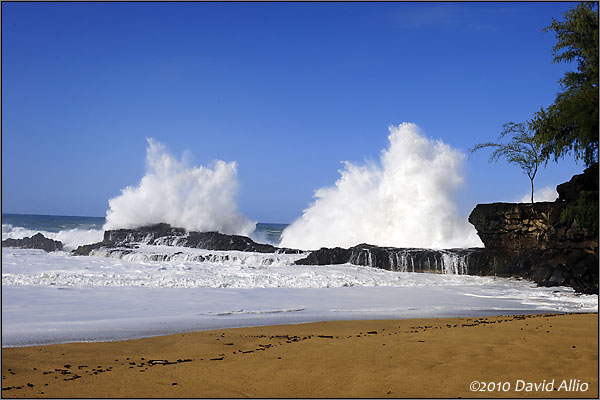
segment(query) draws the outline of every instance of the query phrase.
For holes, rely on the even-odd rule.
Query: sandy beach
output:
[[[268,397],[282,398],[299,397],[354,398],[441,397],[556,397],[596,398],[598,394],[598,314],[545,314],[537,315],[466,318],[356,321],[343,321],[245,328],[188,333],[126,341],[98,343],[78,343],[2,349],[2,396],[6,398],[19,397],[61,398],[86,397]]]

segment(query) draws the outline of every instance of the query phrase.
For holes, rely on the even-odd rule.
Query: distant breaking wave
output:
[[[463,183],[461,169],[465,155],[442,142],[427,139],[413,122],[389,127],[389,147],[382,151],[379,164],[369,162],[359,166],[346,161],[334,186],[321,188],[315,192],[315,202],[303,212],[302,216],[283,231],[281,246],[309,250],[315,250],[321,247],[349,247],[362,243],[384,246],[429,248],[478,247],[483,246],[475,231],[464,216],[458,216],[451,196]]]
[[[29,229],[9,224],[2,224],[2,241],[10,238],[15,239],[20,239],[26,237],[30,237],[38,233],[42,233],[45,237],[62,242],[66,250],[72,250],[82,245],[101,241],[103,237],[103,231],[95,229],[78,229],[78,228],[62,230],[54,232],[36,229]]]
[[[216,161],[213,169],[201,166],[189,167],[166,152],[165,146],[150,138],[148,142],[147,157],[147,172],[136,187],[127,187],[123,189],[121,195],[109,200],[109,209],[106,214],[106,223],[103,230],[140,227],[144,225],[162,222],[188,230],[201,231],[216,231],[227,234],[237,234],[249,236],[255,228],[256,222],[248,219],[238,211],[236,200],[238,186],[237,177],[237,167],[235,162]]]

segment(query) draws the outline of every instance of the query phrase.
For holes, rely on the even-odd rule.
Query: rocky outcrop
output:
[[[598,163],[596,163],[586,169],[583,174],[574,175],[569,182],[558,185],[556,189],[559,195],[558,201],[576,201],[582,192],[587,191],[598,191],[599,185],[599,168]]]
[[[561,217],[563,210],[578,200],[578,193],[585,191],[598,190],[598,169],[596,165],[575,176],[570,181],[558,186],[559,199],[554,202],[543,202],[531,204],[517,203],[478,204],[469,217],[469,221],[474,225],[485,246],[485,255],[493,265],[500,266],[502,273],[497,275],[511,275],[531,279],[543,286],[567,285],[582,293],[598,293],[598,237],[580,226],[576,219],[567,223]]]
[[[41,233],[37,233],[31,237],[27,237],[20,239],[7,239],[2,241],[2,247],[11,247],[31,249],[41,249],[47,252],[58,251],[63,251],[63,246],[62,242],[54,240],[47,238]]]
[[[446,273],[466,274],[479,272],[478,268],[471,263],[476,256],[478,249],[457,249],[439,250],[412,248],[404,248],[382,247],[366,244],[361,244],[348,249],[338,248],[323,248],[312,252],[306,257],[295,262],[296,265],[324,265],[349,263],[355,265],[367,266],[394,271],[407,272]]]
[[[517,253],[535,247],[543,249],[560,241],[557,236],[558,232],[556,228],[563,207],[563,203],[540,202],[531,204],[521,203],[504,203],[478,204],[471,213],[469,217],[469,222],[474,225],[479,236],[487,249],[501,249]]]
[[[463,274],[485,276],[500,276],[505,277],[518,276],[531,279],[531,274],[523,274],[522,272],[530,267],[528,259],[522,259],[506,257],[504,251],[479,248],[461,248],[436,250],[432,249],[379,247],[366,244],[362,244],[347,249],[339,248],[323,248],[312,252],[306,257],[295,262],[298,265],[310,265],[349,264],[373,267],[394,271],[405,272],[436,273]]]
[[[72,251],[72,255],[88,255],[94,250],[101,248],[130,248],[138,244],[159,245],[165,245],[198,248],[209,250],[233,250],[249,252],[270,253],[300,253],[300,250],[286,249],[281,249],[268,244],[257,243],[245,236],[223,234],[216,232],[188,232],[182,228],[172,227],[168,224],[161,223],[132,229],[109,230],[104,232],[103,242],[81,246]]]

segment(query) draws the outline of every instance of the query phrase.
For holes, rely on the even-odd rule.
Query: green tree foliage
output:
[[[588,166],[598,161],[598,103],[599,99],[598,92],[598,3],[584,2],[564,13],[564,21],[554,20],[544,31],[554,31],[558,42],[553,48],[554,62],[577,62],[577,71],[568,72],[560,81],[561,89],[553,104],[535,114],[532,121],[537,140],[542,144],[542,156],[546,162],[552,158],[556,161],[572,151],[577,159],[583,159]]]
[[[599,74],[598,59],[599,55],[598,39],[598,2],[584,2],[564,13],[564,21],[554,20],[544,31],[554,31],[558,42],[553,48],[554,62],[577,62],[577,71],[568,72],[559,82],[562,87],[554,102],[546,109],[542,108],[533,118],[533,128],[536,133],[536,138],[542,145],[542,155],[546,162],[551,159],[557,160],[572,151],[577,159],[582,159],[588,167],[598,163],[599,119],[599,91],[598,80]],[[596,183],[596,188],[580,192],[578,198],[566,207],[561,214],[561,222],[570,225],[575,221],[598,238],[598,188]]]
[[[573,221],[577,221],[578,225],[585,229],[596,238],[598,237],[599,225],[598,214],[599,216],[598,190],[592,190],[590,191],[581,191],[576,201],[567,205],[561,214],[560,218],[560,222],[564,224],[571,225]]]
[[[500,140],[509,135],[511,136],[510,141],[504,144],[490,142],[478,144],[469,150],[472,153],[481,149],[490,147],[495,149],[491,155],[489,161],[496,161],[500,158],[505,158],[509,163],[518,165],[529,177],[531,184],[531,202],[534,203],[534,179],[537,173],[539,165],[542,161],[541,150],[541,145],[536,141],[531,121],[523,123],[516,123],[510,122],[503,125],[503,130],[500,135]]]

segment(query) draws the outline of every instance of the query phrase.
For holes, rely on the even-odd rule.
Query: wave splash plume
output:
[[[413,122],[389,127],[389,146],[381,152],[380,163],[367,163],[359,166],[346,161],[334,186],[321,188],[315,192],[315,201],[300,218],[283,231],[281,246],[308,250],[323,247],[349,247],[362,243],[367,243],[380,246],[431,248],[437,249],[459,247],[484,247],[474,230],[465,217],[457,215],[451,196],[463,183],[461,170],[465,155],[444,143],[427,139]]]
[[[109,209],[106,214],[106,223],[103,230],[131,228],[162,222],[191,231],[216,231],[227,234],[236,234],[248,236],[255,228],[256,222],[248,219],[238,211],[236,200],[238,186],[237,177],[237,167],[235,162],[216,161],[213,169],[201,166],[188,167],[184,161],[179,161],[167,152],[165,146],[149,138],[146,158],[147,172],[136,187],[126,187],[119,196],[109,200]]]

